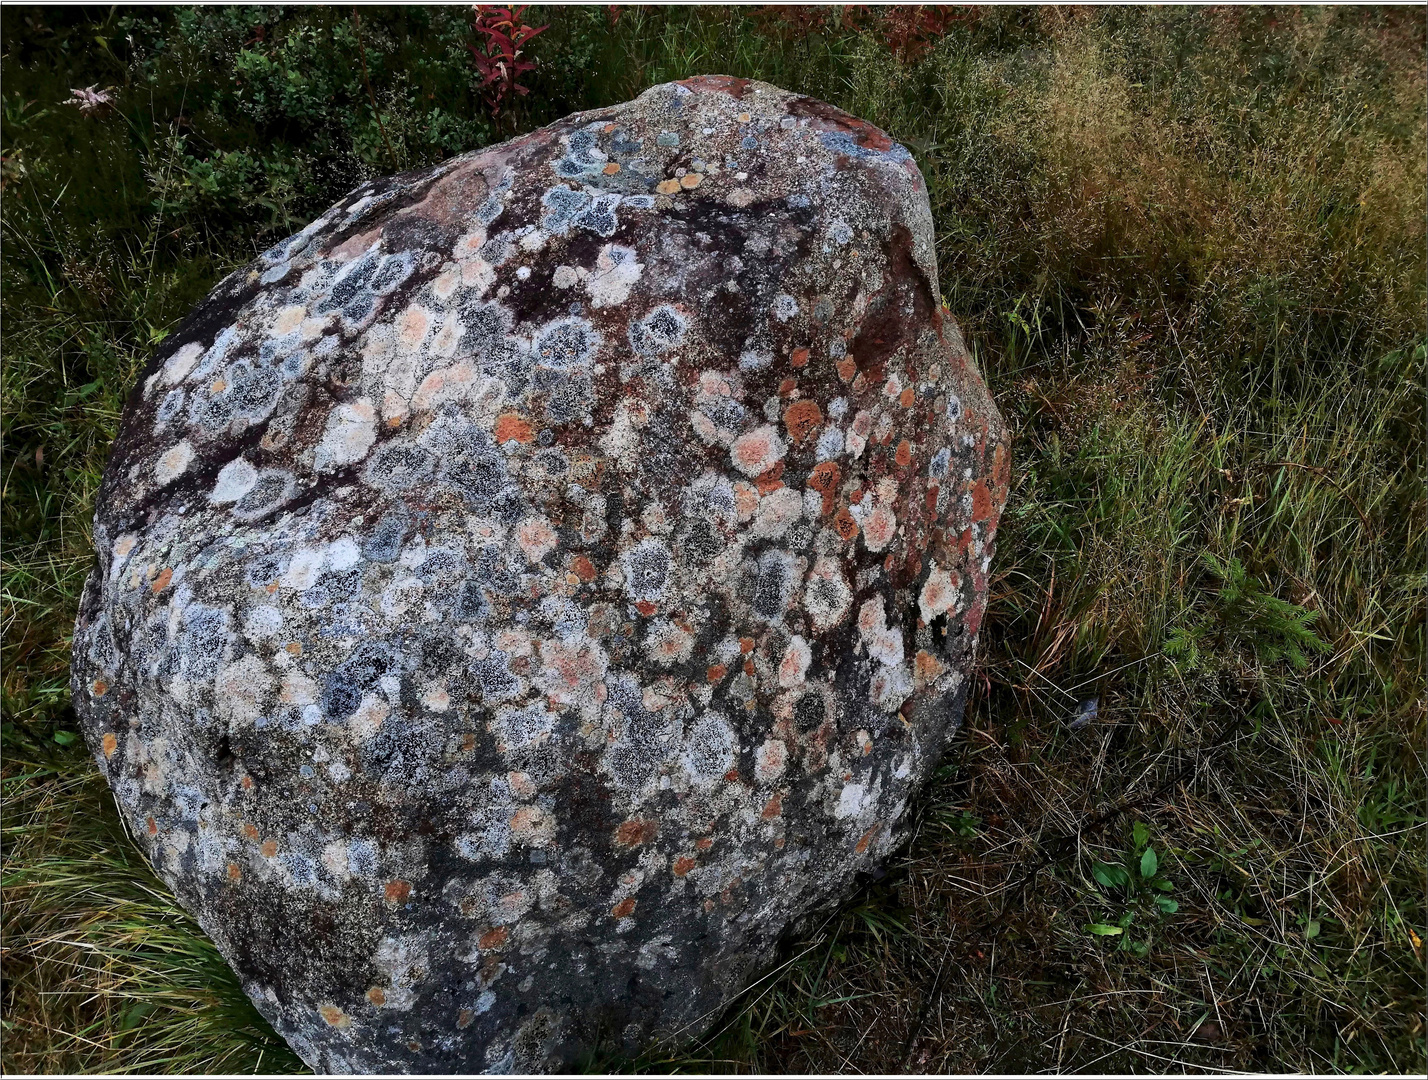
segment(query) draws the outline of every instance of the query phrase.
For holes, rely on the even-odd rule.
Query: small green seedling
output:
[[[1124,893],[1126,909],[1116,922],[1092,922],[1084,928],[1091,936],[1120,938],[1119,949],[1144,956],[1148,950],[1148,942],[1134,940],[1128,932],[1134,919],[1136,908],[1147,909],[1161,917],[1178,912],[1178,902],[1165,894],[1173,891],[1174,884],[1160,872],[1159,857],[1150,842],[1149,830],[1142,822],[1135,822],[1132,833],[1132,845],[1121,863],[1098,861],[1092,865],[1092,876],[1108,900],[1113,900],[1113,894]]]
[[[981,819],[967,811],[961,811],[951,822],[958,836],[968,838],[977,836],[982,826]]]

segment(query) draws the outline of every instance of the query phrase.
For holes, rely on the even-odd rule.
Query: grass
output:
[[[459,12],[363,9],[363,46],[391,151],[380,136],[341,9],[143,13],[5,9],[4,18],[3,381],[3,1067],[10,1071],[289,1071],[301,1065],[253,1012],[214,950],[137,854],[73,731],[66,677],[74,605],[88,567],[91,502],[124,395],[149,349],[224,272],[311,217],[362,177],[407,167],[700,71],[754,76],[825,98],[886,128],[914,151],[930,186],[945,296],[965,326],[1015,438],[1015,486],[1000,537],[980,671],[964,730],[918,810],[916,836],[879,881],[789,945],[785,961],[695,1042],[654,1048],[637,1062],[594,1057],[589,1068],[659,1071],[1424,1071],[1425,1051],[1424,523],[1425,19],[1420,9],[999,9],[930,18],[921,37],[901,33],[897,11],[842,24],[836,10],[559,9],[534,49],[545,66],[503,130],[484,118],[468,79]],[[91,119],[57,103],[74,86],[118,85],[118,111]]]

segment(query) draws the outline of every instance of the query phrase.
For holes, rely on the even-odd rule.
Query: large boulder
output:
[[[906,809],[960,718],[1010,466],[1004,426],[939,295],[927,190],[910,153],[873,127],[818,101],[745,80],[710,76],[673,84],[429,169],[365,184],[296,235],[223,281],[156,353],[129,401],[98,500],[93,571],[76,628],[72,692],[92,751],[154,866],[215,941],[262,1012],[313,1068],[332,1071],[525,1071],[557,1068],[597,1045],[634,1049],[650,1037],[695,1032],[769,964],[781,935],[841,898],[901,840]]]

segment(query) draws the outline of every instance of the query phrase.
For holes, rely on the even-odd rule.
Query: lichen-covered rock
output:
[[[928,197],[912,157],[881,132],[824,104],[759,84],[714,76],[671,85],[427,170],[367,184],[214,291],[159,351],[130,400],[98,501],[97,551],[74,641],[74,699],[96,757],[154,865],[227,956],[260,1009],[313,1067],[335,1072],[552,1069],[601,1042],[632,1048],[653,1035],[696,1030],[763,968],[784,931],[841,897],[898,842],[905,809],[960,717],[1009,463],[1004,427],[939,296]]]

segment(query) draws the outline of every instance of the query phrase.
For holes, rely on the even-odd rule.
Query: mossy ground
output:
[[[790,947],[787,963],[720,1019],[706,1040],[590,1068],[799,1071],[1397,1071],[1425,1068],[1424,524],[1425,18],[1420,9],[990,9],[929,18],[904,42],[896,11],[841,21],[840,9],[592,9],[530,10],[541,68],[498,126],[472,84],[463,9],[294,9],[5,9],[3,19],[4,1069],[11,1071],[288,1071],[301,1065],[264,1026],[199,928],[173,903],[133,846],[75,732],[67,688],[69,632],[86,571],[93,497],[125,393],[151,348],[224,273],[304,223],[365,177],[413,167],[691,73],[727,72],[814,94],[884,127],[914,152],[932,191],[944,290],[1015,433],[1016,477],[998,548],[982,665],[966,724],[920,811],[915,839],[881,879]],[[116,87],[116,109],[89,117],[59,101],[85,86]]]

